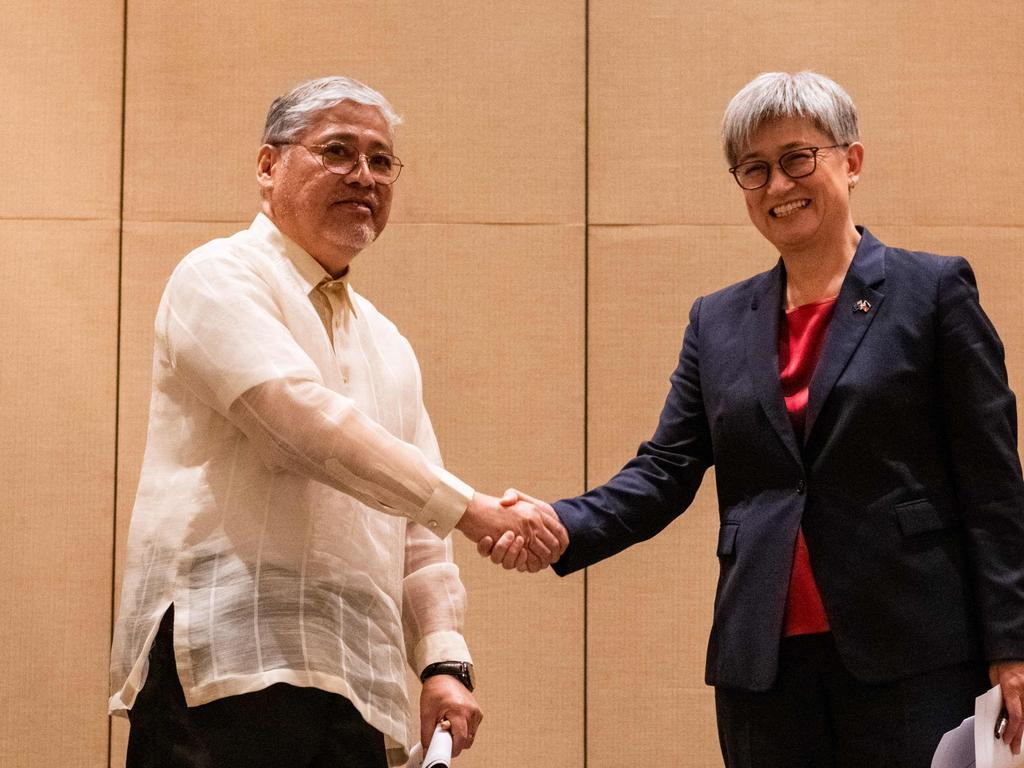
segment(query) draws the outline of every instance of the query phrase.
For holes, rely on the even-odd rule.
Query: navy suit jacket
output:
[[[795,436],[783,399],[778,368],[778,338],[785,286],[784,264],[694,302],[679,361],[655,434],[607,484],[553,506],[570,533],[570,546],[554,568],[560,575],[593,564],[659,532],[691,503],[707,468],[715,464],[720,520],[717,555],[721,564],[705,673],[709,684],[756,691],[769,689],[774,680],[797,529],[803,527],[812,567],[842,660],[854,676],[869,682],[893,680],[960,661],[1024,659],[1024,488],[1016,445],[1016,407],[1007,382],[1002,344],[979,303],[973,274],[966,260],[889,248],[862,229],[862,237],[839,294],[823,350],[810,387],[803,444]]]

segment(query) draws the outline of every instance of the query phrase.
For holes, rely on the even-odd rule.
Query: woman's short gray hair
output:
[[[739,157],[749,146],[755,132],[764,124],[776,119],[795,116],[806,117],[835,144],[848,144],[859,140],[857,110],[849,94],[834,81],[823,75],[810,71],[803,71],[795,74],[780,72],[762,73],[739,91],[728,104],[723,118],[722,129],[723,147],[730,166],[735,165]]]
[[[262,143],[275,143],[291,141],[295,136],[312,123],[318,112],[331,108],[344,101],[349,101],[379,108],[392,133],[402,121],[384,96],[372,88],[356,80],[339,76],[332,76],[307,81],[300,84],[287,93],[275,99],[268,110]]]

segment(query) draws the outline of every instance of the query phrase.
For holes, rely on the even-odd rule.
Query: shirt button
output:
[[[428,521],[428,527],[432,529],[436,529],[438,526],[438,521],[433,519]]]
[[[804,479],[800,479],[797,486],[796,490],[797,494],[802,495],[806,492],[806,483]]]

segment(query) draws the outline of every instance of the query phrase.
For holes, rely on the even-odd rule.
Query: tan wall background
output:
[[[1,390],[0,579],[0,766],[122,766],[127,728],[105,717],[108,647],[124,540],[144,444],[153,314],[168,271],[192,246],[245,226],[256,210],[253,158],[266,108],[272,98],[306,77],[344,72],[385,92],[406,119],[396,146],[406,164],[387,234],[356,262],[355,284],[398,324],[419,352],[430,409],[450,468],[480,489],[497,492],[510,483],[549,498],[575,493],[610,476],[654,427],[693,298],[773,264],[773,251],[752,229],[718,150],[718,119],[731,94],[761,70],[814,68],[843,82],[860,106],[867,167],[855,198],[856,218],[890,243],[970,256],[986,306],[1005,340],[1012,386],[1024,392],[1024,166],[1016,157],[1024,143],[1024,4],[1017,0],[938,5],[923,0],[813,3],[545,1],[420,3],[416,0],[327,2],[94,0],[86,4],[62,0],[10,6],[0,33],[0,89],[8,103],[0,129],[5,184],[0,186]],[[574,577],[508,575],[484,563],[460,540],[458,556],[470,594],[469,636],[481,675],[485,730],[459,767],[529,765],[575,768],[719,765],[711,692],[703,686],[703,659],[714,581],[715,498],[710,476],[692,510],[656,539]]]

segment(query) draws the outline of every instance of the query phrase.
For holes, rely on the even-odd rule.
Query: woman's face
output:
[[[804,117],[787,117],[767,123],[756,131],[748,148],[738,159],[738,164],[760,159],[772,164],[769,182],[761,188],[743,191],[749,217],[755,226],[782,254],[816,250],[831,247],[843,241],[853,227],[849,204],[849,189],[859,176],[864,148],[857,142],[849,147],[823,148],[836,143]],[[777,162],[780,155],[792,150],[819,146],[814,173],[793,180],[780,170]]]

